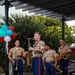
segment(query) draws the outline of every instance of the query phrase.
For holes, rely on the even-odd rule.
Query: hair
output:
[[[60,39],[60,40],[65,41],[64,39]]]
[[[20,41],[19,39],[15,39],[15,43],[17,41],[21,42]]]
[[[41,36],[40,32],[36,32],[33,34],[39,34]]]
[[[50,47],[51,49],[51,44],[47,43],[46,45]]]

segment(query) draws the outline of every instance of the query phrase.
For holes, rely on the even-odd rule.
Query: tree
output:
[[[45,43],[50,43],[53,49],[57,51],[57,50],[59,46],[59,40],[62,36],[62,24],[60,20],[49,17],[36,15],[37,16],[25,16],[21,14],[11,14],[11,17],[9,17],[9,25],[10,25],[14,26],[15,30],[15,31],[17,34],[17,40],[18,38],[21,42],[21,45],[27,52],[28,48],[28,38],[33,38],[34,32],[38,31],[39,32],[41,33],[41,37],[43,41],[44,39]],[[65,24],[65,39],[66,43],[72,43],[73,41],[71,31],[72,30],[70,26],[69,28],[67,24]],[[1,17],[4,22],[0,22],[1,25],[5,23],[5,17],[1,16]],[[13,39],[10,43],[12,48],[14,45],[14,40]],[[31,40],[31,46],[32,44],[33,43],[35,42]],[[1,42],[0,44],[2,44]]]
[[[11,17],[9,17],[9,25],[13,25],[15,28],[15,32],[17,33],[18,37],[16,38],[20,39],[21,43],[21,46],[27,50],[27,42],[29,41],[27,41],[29,37],[33,38],[33,36],[34,32],[39,31],[42,35],[42,41],[43,39],[46,43],[50,43],[53,49],[54,48],[56,51],[58,48],[59,44],[59,40],[62,36],[62,24],[60,20],[49,17],[36,15],[37,16],[25,16],[21,14],[11,14]],[[65,24],[65,37],[66,43],[72,43],[73,42],[71,30],[73,29],[70,27],[69,28],[67,24]],[[2,16],[3,21],[5,21],[5,17]]]

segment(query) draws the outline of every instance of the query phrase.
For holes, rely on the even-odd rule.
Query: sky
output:
[[[22,12],[22,9],[20,9],[16,10],[15,7],[11,7],[10,9],[9,7],[9,17],[11,13],[12,14],[19,13],[21,14],[21,13],[25,15],[30,15],[28,16],[33,15],[34,15],[34,13],[30,13],[27,11]],[[4,6],[0,6],[0,15],[6,16],[5,15],[5,10]],[[68,26],[72,26],[75,25],[75,20],[71,20],[73,21],[66,21],[66,22]]]

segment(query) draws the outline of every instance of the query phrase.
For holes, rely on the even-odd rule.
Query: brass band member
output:
[[[60,42],[60,46],[58,50],[59,57],[58,60],[59,61],[61,62],[59,63],[61,67],[62,71],[62,75],[68,75],[68,67],[67,69],[68,65],[68,53],[72,51],[71,50],[68,45],[65,45],[65,41],[61,39]]]
[[[15,47],[11,48],[9,53],[8,56],[9,60],[12,62],[13,74],[15,75],[19,75],[17,74],[22,75],[23,75],[23,64],[22,60],[24,56],[25,58],[24,54],[25,50],[24,49],[20,47],[20,42],[21,41],[17,40],[15,42]]]
[[[45,47],[46,50],[43,55],[44,66],[46,67],[46,71],[47,75],[56,75],[56,72],[54,66],[57,66],[57,59],[58,55],[55,50],[51,49],[50,46],[51,48],[50,44],[46,44]]]
[[[33,75],[43,75],[43,64],[42,55],[42,51],[44,48],[45,44],[42,40],[41,42],[41,36],[39,32],[35,32],[34,34],[34,38],[35,44],[34,43],[33,47],[29,47],[29,50],[33,51],[32,52],[32,56],[33,54],[32,59],[32,65]]]

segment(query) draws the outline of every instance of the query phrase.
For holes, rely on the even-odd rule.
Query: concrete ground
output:
[[[31,73],[25,73],[22,75],[34,75]],[[55,74],[58,75],[62,75],[59,73]],[[0,74],[1,75],[6,75],[4,74]],[[46,73],[43,74],[46,75]],[[75,75],[74,73],[73,75]],[[70,75],[70,74],[69,73],[69,75]]]
[[[68,71],[71,72],[73,72],[74,70],[74,73],[72,74],[70,74],[73,75],[75,75],[75,69],[75,63],[70,63],[70,65],[68,67]],[[31,73],[25,73],[22,75],[34,75]],[[61,73],[59,72],[57,72],[56,75],[61,75]],[[1,75],[6,75],[4,74],[0,74]],[[43,74],[46,75],[46,73]],[[67,74],[70,75],[69,73]],[[11,75],[13,74],[8,74]],[[10,71],[11,73],[11,70]]]

